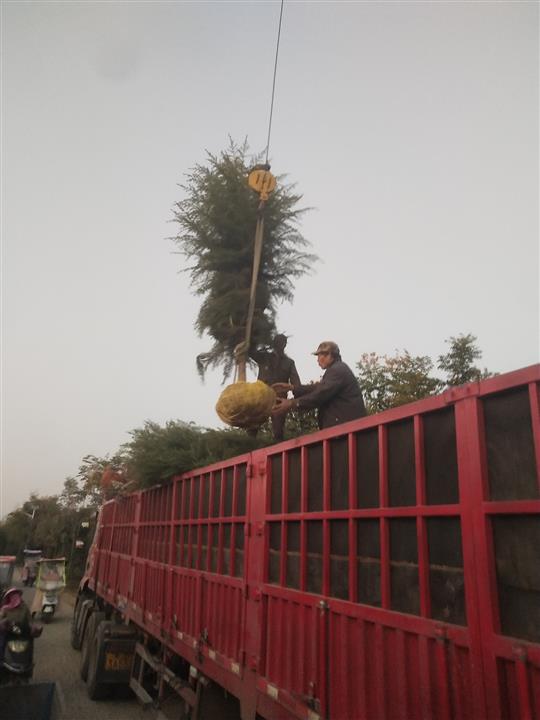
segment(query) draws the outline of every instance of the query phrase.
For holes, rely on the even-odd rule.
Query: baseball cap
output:
[[[318,355],[324,353],[329,353],[333,355],[339,355],[340,351],[338,346],[335,342],[331,341],[322,341],[319,345],[316,351],[311,354]]]

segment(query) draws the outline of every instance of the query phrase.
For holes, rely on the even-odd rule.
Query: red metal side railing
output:
[[[172,525],[172,550],[170,561],[172,566],[169,615],[176,616],[176,625],[196,645],[199,655],[208,657],[215,662],[238,675],[242,664],[245,584],[245,531],[248,495],[248,468],[250,457],[244,456],[227,463],[223,463],[184,475],[175,482],[174,518]]]
[[[140,492],[103,506],[89,568],[90,584],[131,618],[240,697],[243,706],[265,717],[346,720],[433,718],[437,720],[497,718],[540,720],[540,365],[455,389],[445,394],[185,474],[168,485]]]
[[[294,713],[308,718],[310,710],[337,720],[353,718],[540,718],[538,685],[540,616],[540,579],[540,552],[538,484],[539,448],[538,384],[539,366],[451,391],[444,395],[269,449],[264,470],[266,495],[262,517],[266,541],[262,598],[264,616],[259,689]],[[527,603],[529,622],[514,627],[522,604]],[[505,604],[506,636],[498,615],[501,603]],[[513,570],[512,562],[521,560],[523,567]],[[493,493],[506,497],[494,502]],[[509,552],[508,537],[514,538]]]
[[[461,442],[465,466],[464,490],[471,520],[466,541],[474,547],[476,563],[476,585],[486,697],[486,717],[540,719],[540,427],[538,366],[515,373],[494,378],[481,384],[478,393],[460,403],[458,410],[462,419],[463,432]]]

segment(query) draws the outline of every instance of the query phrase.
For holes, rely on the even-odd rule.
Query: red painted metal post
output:
[[[350,518],[348,525],[348,538],[349,552],[348,575],[349,598],[352,603],[357,601],[358,564],[357,561],[357,534],[356,530],[357,526],[356,521]],[[357,469],[356,438],[353,433],[348,433],[348,439],[349,475],[348,479],[349,491],[349,508],[354,509],[358,507],[357,494]]]
[[[303,514],[308,512],[308,448],[304,445],[301,449],[301,511]]]
[[[481,510],[487,486],[483,431],[479,415],[480,410],[477,398],[471,397],[456,403],[455,410],[460,504],[462,508],[462,533],[467,619],[471,637],[471,650],[473,681],[472,689],[473,695],[472,699],[475,716],[500,718],[501,712],[498,694],[497,671],[496,665],[483,651],[483,642],[493,631],[493,604],[497,596],[486,540],[485,519]]]
[[[516,666],[517,682],[519,697],[519,716],[520,720],[535,720],[533,716],[528,672],[526,652],[524,652],[517,660]]]
[[[540,497],[540,383],[533,382],[529,386],[529,391],[531,414],[531,420],[536,463],[538,488]]]
[[[382,516],[380,518],[380,572],[381,594],[381,607],[385,609],[389,609],[391,604],[390,599],[390,546],[388,520]],[[388,470],[387,447],[387,429],[385,425],[381,424],[378,429],[379,455],[379,499],[380,509],[388,508]]]
[[[389,658],[389,665],[395,669],[394,675],[396,679],[397,687],[399,716],[400,720],[408,720],[409,716],[408,711],[407,688],[406,689],[407,668],[405,644],[405,635],[403,631],[398,629],[395,633],[395,654]]]
[[[332,480],[331,475],[331,449],[329,440],[323,440],[323,465],[322,469],[323,475],[323,509],[326,513],[331,510],[331,484]]]
[[[392,720],[387,716],[385,674],[384,627],[379,623],[375,623],[375,630],[374,657],[373,659],[376,679],[375,695],[377,702],[377,706],[378,720]]]
[[[231,514],[234,518],[238,516],[238,494],[239,472],[239,466],[235,464],[233,471],[233,482],[231,508]],[[201,493],[200,491],[201,509],[202,507],[202,499],[203,495],[202,490],[202,475],[201,478]]]
[[[431,617],[431,597],[429,579],[429,554],[426,519],[420,515],[417,520],[418,575],[419,579],[420,603],[420,614],[424,617]],[[423,426],[421,416],[417,414],[414,418],[415,471],[416,489],[416,501],[418,510],[425,505],[426,492],[425,479],[424,441]]]
[[[320,708],[322,718],[327,718],[329,715],[329,696],[330,668],[328,626],[329,618],[328,604],[324,600],[320,600],[318,607],[319,620],[318,625],[319,634],[318,655],[318,681]]]
[[[262,595],[265,567],[265,540],[264,523],[269,491],[267,487],[269,483],[266,456],[261,452],[252,455],[252,475],[249,481],[247,516],[250,527],[246,567],[247,593],[245,604],[245,619],[243,643],[246,656],[246,668],[244,673],[243,694],[241,701],[243,717],[254,718],[257,705],[257,693],[256,684],[259,676],[263,671],[265,654],[266,612],[266,602]]]
[[[307,582],[307,523],[303,519],[300,524],[300,589],[302,592],[306,592]]]
[[[450,676],[448,668],[448,658],[447,654],[448,648],[448,644],[445,637],[441,635],[436,642],[435,655],[436,663],[435,674],[436,672],[435,682],[437,706],[437,720],[452,720],[452,710],[450,696]]]
[[[290,511],[288,507],[289,491],[289,453],[284,452],[281,454],[282,468],[282,496],[281,494],[282,503],[281,512],[285,514]]]

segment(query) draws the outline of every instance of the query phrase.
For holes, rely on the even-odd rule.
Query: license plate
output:
[[[130,653],[115,653],[107,652],[105,656],[105,670],[118,671],[122,671],[129,670],[131,666],[133,655]]]

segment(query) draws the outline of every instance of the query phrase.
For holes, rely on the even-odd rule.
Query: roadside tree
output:
[[[450,346],[447,353],[439,356],[437,368],[446,374],[445,382],[446,386],[455,386],[475,381],[484,379],[493,375],[486,368],[482,369],[475,366],[475,361],[480,360],[482,356],[482,352],[476,344],[477,337],[469,333],[465,335],[461,334],[456,337],[451,337],[445,341]]]
[[[450,347],[447,353],[438,357],[437,369],[444,373],[446,377],[440,378],[433,375],[435,368],[433,360],[428,356],[413,356],[407,350],[397,351],[394,356],[380,355],[374,352],[363,354],[358,365],[358,379],[362,389],[368,413],[378,412],[439,393],[449,387],[489,377],[493,374],[486,369],[481,370],[473,364],[483,356],[476,343],[477,338],[473,334],[461,335],[446,340]]]
[[[359,372],[358,377],[368,413],[375,413],[429,396],[441,390],[442,386],[440,380],[433,378],[430,374],[433,368],[433,362],[429,356],[413,356],[406,350],[401,353],[397,351],[394,356],[381,356],[375,353],[369,353],[363,354],[357,366]]]

